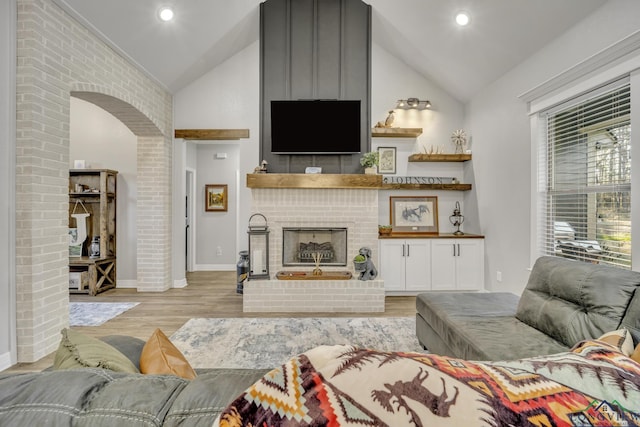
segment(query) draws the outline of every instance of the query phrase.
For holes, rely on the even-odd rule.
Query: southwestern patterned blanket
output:
[[[247,426],[257,427],[276,426],[537,426],[640,426],[640,364],[620,352],[618,348],[599,341],[583,341],[569,352],[548,356],[511,361],[491,362],[474,362],[434,355],[394,352],[382,352],[345,346],[320,346],[293,358],[279,368],[273,370],[239,396],[221,415],[214,425],[224,427]]]

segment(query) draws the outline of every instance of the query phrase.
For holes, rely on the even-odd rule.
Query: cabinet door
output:
[[[384,281],[385,290],[390,291],[401,291],[405,289],[405,253],[406,249],[404,240],[389,239],[380,241],[380,276]]]
[[[484,241],[481,239],[457,239],[456,242],[458,246],[456,261],[457,284],[456,289],[465,290],[478,290],[484,288]]]
[[[426,291],[431,290],[431,244],[429,240],[424,239],[411,239],[406,241],[405,266],[405,289],[408,291]]]
[[[457,248],[455,245],[457,239],[433,239],[431,249],[431,260],[432,266],[431,273],[432,281],[431,286],[432,290],[456,290],[456,260]]]

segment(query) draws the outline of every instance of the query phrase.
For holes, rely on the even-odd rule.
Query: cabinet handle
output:
[[[457,244],[458,252],[458,256],[460,256],[460,244]]]
[[[402,247],[402,257],[405,257],[405,244],[403,244]]]
[[[455,258],[456,254],[456,249],[455,244],[452,245],[453,251],[453,255]]]
[[[407,257],[411,256],[410,255],[410,244],[407,244]]]

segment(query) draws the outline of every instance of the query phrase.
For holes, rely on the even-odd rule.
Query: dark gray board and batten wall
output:
[[[284,173],[304,173],[306,166],[321,166],[324,173],[359,173],[363,171],[359,163],[361,154],[302,155],[271,154],[271,115],[270,108],[272,100],[325,99],[361,100],[361,113],[360,152],[370,151],[371,39],[371,6],[359,0],[269,0],[260,4],[260,64],[261,70],[260,159],[267,160],[269,172]],[[331,128],[332,124],[318,119],[316,127]],[[340,138],[340,129],[335,129],[335,138]],[[301,134],[300,143],[305,144],[305,135]],[[312,127],[308,132],[317,131]]]

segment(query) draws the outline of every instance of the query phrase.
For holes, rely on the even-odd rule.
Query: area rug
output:
[[[132,308],[138,305],[139,303],[128,302],[124,303],[108,303],[100,302],[96,303],[90,302],[71,302],[69,307],[70,317],[70,326],[99,326]]]
[[[183,354],[194,368],[271,368],[279,366],[294,356],[319,345],[347,344],[384,351],[422,351],[416,336],[414,317],[387,317],[383,318],[199,318],[190,319],[169,338]]]

